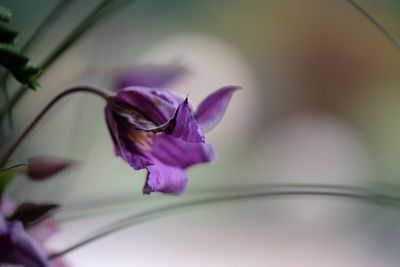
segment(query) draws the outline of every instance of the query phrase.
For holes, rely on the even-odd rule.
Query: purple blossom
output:
[[[25,230],[25,233],[29,235],[28,238],[29,242],[34,244],[33,246],[37,248],[38,246],[40,247],[39,251],[41,251],[49,253],[50,251],[45,248],[45,242],[53,235],[59,231],[59,227],[55,221],[52,217],[48,217],[35,224],[30,226],[29,229]],[[13,217],[16,213],[17,209],[12,201],[6,197],[2,197],[0,204],[0,217],[4,219],[2,216],[9,217]],[[62,259],[58,258],[48,263],[44,266],[55,267],[64,267],[68,266]],[[0,245],[0,263],[3,263],[1,252],[4,248]],[[21,225],[18,221],[17,223]],[[42,252],[38,253],[43,254]]]
[[[41,249],[37,242],[25,231],[23,226],[21,222],[17,221],[7,222],[1,213],[0,216],[0,263],[14,264],[32,267],[50,267],[49,263],[45,254]]]
[[[154,87],[158,88],[163,87],[172,82],[183,76],[187,72],[185,67],[178,65],[146,65],[144,66],[137,66],[120,71],[116,76],[115,85],[116,89],[120,89],[131,86],[135,86]]]
[[[184,191],[187,180],[185,169],[196,164],[209,162],[213,160],[214,154],[212,147],[206,142],[203,132],[207,131],[216,125],[222,117],[227,107],[229,100],[238,87],[234,86],[223,87],[206,98],[199,106],[196,112],[193,112],[188,100],[174,94],[170,91],[145,87],[133,86],[120,89],[115,96],[111,97],[105,109],[106,120],[115,148],[116,155],[122,157],[134,170],[147,169],[148,173],[142,193],[148,194],[155,191],[179,195]]]

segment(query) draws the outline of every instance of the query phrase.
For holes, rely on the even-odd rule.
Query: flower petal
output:
[[[0,210],[0,214],[4,215],[3,216],[7,217],[13,214],[14,213],[16,208],[14,204],[8,197],[4,196],[1,199]]]
[[[48,267],[49,265],[47,258],[45,254],[40,248],[38,244],[25,232],[21,223],[17,221],[12,221],[14,222],[9,223],[7,232],[0,235],[0,263],[8,263],[32,267]]]
[[[121,157],[132,167],[136,170],[142,169],[149,165],[153,164],[151,160],[146,156],[140,148],[125,136],[122,128],[123,126],[122,124],[118,124],[116,119],[113,114],[111,108],[107,105],[105,110],[106,120],[109,130],[111,136],[114,144],[115,150],[116,155]]]
[[[186,71],[185,67],[178,65],[171,65],[161,66],[151,65],[149,66],[145,66],[135,67],[122,71],[117,75],[116,82],[116,88],[120,89],[131,86],[156,87],[156,88],[165,87],[169,83],[181,77]]]
[[[148,118],[150,120],[159,125],[166,123],[171,117],[173,117],[176,110],[180,103],[182,103],[184,99],[168,91],[155,88],[151,88],[135,86],[136,87],[129,87],[119,90],[115,98],[114,97],[115,101],[119,101],[127,104],[135,108],[143,114],[145,114]]]
[[[164,131],[168,135],[175,138],[179,138],[183,140],[188,142],[199,143],[204,143],[205,139],[204,135],[193,114],[189,104],[187,98],[182,104],[180,104],[174,116],[168,123],[168,125]]]
[[[7,230],[7,223],[5,219],[1,213],[0,214],[0,237],[6,234]]]
[[[226,86],[216,91],[203,100],[198,107],[195,113],[195,117],[197,121],[200,125],[203,131],[206,132],[213,128],[221,119],[228,105],[230,99],[232,94],[237,90],[241,88],[237,86]]]
[[[143,190],[143,194],[149,194],[152,192],[160,192],[164,193],[177,195],[181,194],[184,190],[186,186],[187,181],[187,177],[185,173],[181,168],[169,166],[158,161],[156,161],[154,165],[147,167],[148,172],[145,184]]]
[[[156,135],[152,137],[152,148],[151,152],[153,156],[165,164],[184,169],[196,164],[210,162],[214,160],[214,153],[213,149],[211,145],[207,143],[193,143],[184,141],[164,135]]]
[[[179,105],[172,117],[166,122],[160,125],[157,125],[146,117],[142,112],[123,103],[120,103],[116,101],[111,101],[109,105],[111,112],[115,112],[116,116],[124,119],[130,126],[134,128],[131,132],[136,130],[155,133],[162,132],[173,137],[181,139],[190,142],[205,143],[205,138],[196,120],[195,119],[187,99]]]

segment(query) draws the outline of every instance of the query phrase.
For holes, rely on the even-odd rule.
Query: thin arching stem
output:
[[[26,162],[22,162],[20,163],[14,164],[8,167],[4,168],[0,170],[0,174],[1,174],[7,171],[18,168],[22,167],[26,167],[30,164]]]
[[[0,169],[5,166],[6,163],[17,148],[37,124],[52,107],[63,98],[69,95],[76,93],[90,93],[99,96],[107,101],[109,96],[102,88],[98,88],[91,86],[77,86],[68,89],[64,91],[59,94],[49,102],[45,108],[39,113],[22,133],[19,137],[9,148],[5,153],[0,160]]]
[[[365,9],[356,1],[354,0],[346,0],[346,2],[350,4],[352,6],[358,11],[374,26],[388,39],[388,41],[392,43],[396,48],[396,49],[400,50],[400,43],[395,36],[391,33],[376,19]]]
[[[263,184],[246,185],[226,187],[216,187],[199,189],[185,193],[185,197],[201,197],[226,194],[230,194],[250,192],[264,192],[267,190],[286,190],[293,189],[334,190],[340,190],[341,192],[354,193],[359,193],[368,194],[378,199],[386,200],[400,203],[400,196],[394,195],[389,195],[386,191],[387,186],[364,187],[352,185],[330,184],[319,184],[299,183],[295,184],[261,183]],[[55,211],[57,215],[57,223],[63,223],[78,220],[84,218],[96,216],[101,216],[108,212],[114,212],[121,211],[123,208],[132,203],[137,203],[144,200],[138,196],[134,196],[130,193],[127,193],[105,198],[97,198],[64,205]]]
[[[52,26],[55,20],[57,20],[64,11],[69,5],[73,3],[73,0],[61,0],[41,23],[30,37],[25,43],[21,49],[22,54],[23,53],[30,49],[41,36],[46,32],[48,28]]]
[[[399,209],[400,205],[397,201],[391,201],[388,199],[382,199],[378,198],[374,195],[363,193],[349,192],[337,190],[320,190],[299,188],[301,189],[279,190],[269,190],[265,192],[256,192],[240,193],[232,195],[228,195],[204,198],[194,200],[181,203],[167,205],[157,208],[150,209],[133,215],[113,223],[99,232],[57,253],[49,255],[49,259],[54,259],[63,256],[84,246],[117,232],[135,225],[169,215],[174,211],[178,211],[203,205],[224,202],[247,200],[251,200],[263,198],[299,196],[314,196],[335,197],[355,199]]]

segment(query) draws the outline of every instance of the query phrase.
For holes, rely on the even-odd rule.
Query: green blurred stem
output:
[[[21,49],[21,53],[24,53],[30,49],[33,45],[53,24],[61,15],[68,6],[69,5],[73,3],[73,0],[61,0],[45,19],[42,22]]]
[[[390,42],[396,47],[396,49],[400,50],[400,43],[393,34],[388,31],[378,20],[373,17],[370,13],[354,0],[346,0],[346,2],[347,2],[363,15],[366,19],[382,33],[388,40]]]
[[[8,167],[1,169],[0,170],[0,174],[1,174],[12,169],[23,167],[25,167],[29,165],[27,162],[20,162],[22,163],[18,163]]]
[[[211,197],[201,198],[189,201],[167,205],[134,214],[111,224],[93,235],[83,240],[78,242],[59,252],[49,255],[50,260],[63,256],[84,246],[132,226],[170,215],[174,212],[205,205],[225,202],[247,200],[252,200],[265,198],[299,196],[314,196],[333,197],[355,199],[399,209],[400,205],[397,198],[393,201],[390,197],[381,198],[374,194],[358,192],[352,192],[344,190],[324,189],[307,188],[303,186],[296,188],[292,185],[288,185],[286,189],[282,188],[278,189],[267,189],[262,192],[258,189],[253,190],[248,192],[231,194],[224,194]]]
[[[11,113],[10,102],[10,97],[8,92],[7,81],[7,77],[8,73],[6,72],[5,72],[2,78],[3,91],[3,95],[4,97],[5,103],[4,103],[6,111],[8,115],[8,119],[10,128],[14,127],[13,126]]]
[[[78,87],[73,87],[64,91],[59,94],[49,102],[45,108],[39,113],[29,125],[22,133],[18,139],[13,143],[0,160],[0,169],[3,168],[11,156],[21,143],[48,111],[58,102],[63,98],[67,96],[75,93],[79,93],[83,92],[93,94],[99,96],[107,101],[109,100],[109,95],[103,91],[104,89],[91,86],[76,86]]]
[[[84,21],[75,28],[53,52],[38,66],[43,72],[47,70],[59,57],[61,55],[75,42],[85,33],[95,25],[102,18],[118,10],[128,3],[134,0],[103,0],[84,20]],[[25,86],[21,86],[11,98],[9,102],[9,108],[12,109],[25,94],[27,92],[27,88]],[[0,123],[4,118],[7,113],[8,108],[4,107],[0,112]]]

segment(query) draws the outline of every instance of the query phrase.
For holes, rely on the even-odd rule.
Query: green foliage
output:
[[[9,48],[10,47],[0,46],[0,64],[4,67],[19,81],[24,84],[28,85],[30,88],[35,89],[39,87],[37,79],[40,74],[40,70],[32,65],[27,57]]]
[[[14,175],[16,171],[15,167],[10,169],[7,169],[3,171],[4,170],[0,170],[0,198],[3,193]]]
[[[8,22],[11,21],[12,15],[11,11],[8,9],[4,7],[0,6],[0,21],[4,22]]]
[[[0,24],[0,64],[13,75],[16,80],[32,89],[36,89],[40,86],[37,80],[40,74],[40,70],[32,65],[30,61],[26,56],[19,52],[17,52],[13,46],[18,34],[17,32],[6,27]],[[11,12],[3,7],[0,7],[0,21],[7,22],[11,20]]]
[[[0,26],[0,43],[11,44],[13,44],[15,41],[18,35],[19,34],[15,31],[9,29],[1,25]]]

